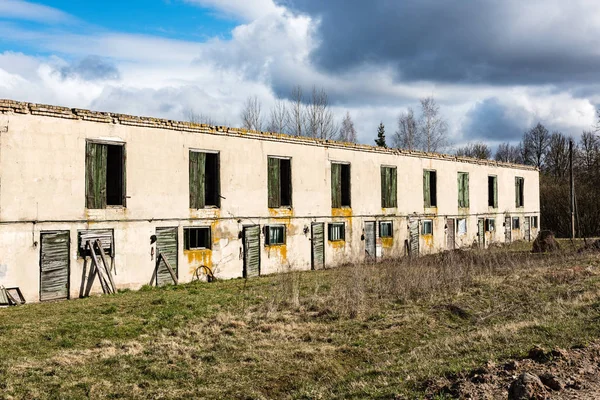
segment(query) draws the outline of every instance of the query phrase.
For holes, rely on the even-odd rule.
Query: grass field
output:
[[[7,398],[185,398],[295,399],[423,397],[427,380],[452,372],[468,370],[487,363],[522,356],[535,344],[550,348],[585,344],[600,339],[600,257],[599,253],[540,255],[497,249],[488,251],[455,252],[421,258],[351,266],[323,271],[287,273],[255,279],[198,283],[61,302],[0,309],[0,397]]]

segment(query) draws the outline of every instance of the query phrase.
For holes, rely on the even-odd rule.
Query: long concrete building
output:
[[[90,284],[90,240],[100,239],[117,288],[137,288],[149,282],[155,270],[157,256],[162,253],[182,283],[205,275],[209,267],[217,278],[251,277],[289,269],[302,270],[318,269],[351,262],[430,253],[460,247],[531,239],[539,228],[539,173],[535,168],[483,160],[346,143],[151,118],[0,100],[0,286],[19,287],[28,302],[74,298],[90,292],[102,292],[97,279]],[[160,285],[172,281],[166,267],[159,262],[157,280]]]

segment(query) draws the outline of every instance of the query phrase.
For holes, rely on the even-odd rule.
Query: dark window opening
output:
[[[117,145],[107,145],[107,172],[106,187],[107,205],[118,206],[124,205],[123,198],[124,200],[123,191],[124,187],[123,182],[123,146]]]
[[[533,216],[532,218],[532,222],[533,228],[537,229],[538,227],[538,218],[537,216]]]
[[[516,207],[523,207],[524,205],[524,178],[520,177],[516,177],[515,180],[515,187],[516,203]]]
[[[268,208],[291,207],[292,205],[292,192],[291,169],[291,159],[268,157]]]
[[[427,208],[433,207],[437,207],[437,175],[436,171],[429,170],[425,170],[423,175],[424,183],[424,206]]]
[[[220,176],[219,153],[209,153],[194,151],[190,151],[189,156],[189,182],[190,208],[199,209],[209,207],[220,207]]]
[[[125,206],[125,159],[124,146],[91,142],[86,142],[86,207],[89,209],[102,209],[108,206]]]
[[[393,225],[391,221],[381,221],[379,227],[379,233],[381,238],[389,238],[393,237]]]
[[[422,235],[432,235],[433,233],[433,224],[432,220],[424,220],[422,223]]]
[[[495,231],[495,219],[485,219],[485,231],[487,232],[491,232]]]
[[[351,183],[350,164],[331,163],[331,168],[332,201],[332,208],[351,207]]]
[[[273,225],[265,227],[265,245],[278,245],[285,244],[285,226],[281,225]]]
[[[381,166],[381,196],[382,208],[393,208],[397,207],[397,171],[396,167],[389,167]]]
[[[198,228],[184,228],[184,250],[205,249],[211,249],[211,231],[209,227],[202,227]]]
[[[520,229],[520,218],[516,217],[513,217],[512,220],[512,229]]]
[[[495,176],[488,176],[488,206],[493,208],[497,208],[498,206],[497,182],[497,177]]]
[[[329,224],[328,225],[328,240],[331,241],[345,241],[345,224],[343,223],[331,223]]]

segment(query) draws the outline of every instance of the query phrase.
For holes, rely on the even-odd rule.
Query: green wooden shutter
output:
[[[244,269],[243,274],[245,278],[255,277],[260,275],[260,226],[244,227]]]
[[[424,207],[431,207],[430,185],[430,171],[424,171],[423,178],[424,203]]]
[[[464,207],[463,202],[464,195],[463,178],[463,174],[459,172],[457,177],[458,189],[458,207],[460,208]]]
[[[341,192],[341,164],[331,163],[331,186],[332,204],[332,208],[340,208],[342,199]]]
[[[86,145],[86,207],[90,209],[97,209],[106,208],[107,199],[106,194],[107,166],[107,146],[99,143],[87,142]]]
[[[397,169],[395,168],[390,168],[390,179],[389,177],[390,185],[389,183],[390,189],[390,195],[389,199],[390,199],[389,207],[397,207]]]
[[[515,179],[515,206],[517,207],[521,206],[519,204],[519,179],[517,176]]]
[[[381,169],[381,207],[383,208],[387,208],[388,206],[388,193],[389,189],[388,186],[389,184],[387,180],[387,168],[382,166]]]
[[[469,191],[469,175],[468,173],[464,173],[463,178],[464,182],[463,199],[464,207],[468,207],[470,206]]]
[[[268,158],[268,208],[275,208],[280,207],[281,201],[280,171],[280,160],[276,158]]]
[[[498,186],[497,177],[494,177],[493,184],[493,196],[494,208],[498,208]]]
[[[162,227],[160,228],[156,228],[156,234],[157,238],[156,245],[157,250],[156,255],[157,258],[161,254],[165,257],[177,276],[178,274],[178,227]],[[157,274],[157,284],[160,286],[167,284],[174,284],[173,280],[165,264],[161,259]]]
[[[205,172],[206,168],[206,154],[201,152],[190,151],[189,160],[190,158],[189,169],[189,184],[190,208],[196,209],[205,208],[205,196],[206,176]]]
[[[40,289],[40,301],[67,299],[69,296],[69,245],[70,231],[62,231],[58,232],[41,232]]]

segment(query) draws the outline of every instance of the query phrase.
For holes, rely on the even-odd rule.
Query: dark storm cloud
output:
[[[116,66],[103,58],[96,56],[88,56],[68,66],[62,67],[59,71],[63,79],[75,77],[78,77],[84,80],[90,81],[99,80],[118,80],[120,77],[120,72]]]
[[[462,139],[467,142],[474,141],[493,141],[508,142],[519,141],[522,137],[523,133],[528,127],[530,118],[525,110],[516,110],[511,112],[495,98],[489,98],[479,103],[467,113],[466,118],[467,122],[462,126]]]
[[[475,1],[453,0],[440,1],[434,0],[374,1],[352,0],[289,0],[293,9],[321,19],[317,35],[322,42],[312,55],[314,62],[325,70],[338,72],[368,64],[388,64],[396,69],[396,79],[406,81],[422,80],[459,83],[532,84],[593,81],[600,78],[600,57],[595,50],[597,46],[596,39],[600,32],[593,19],[588,18],[597,8],[583,1],[566,2],[539,0],[524,1],[518,0],[485,0]]]

